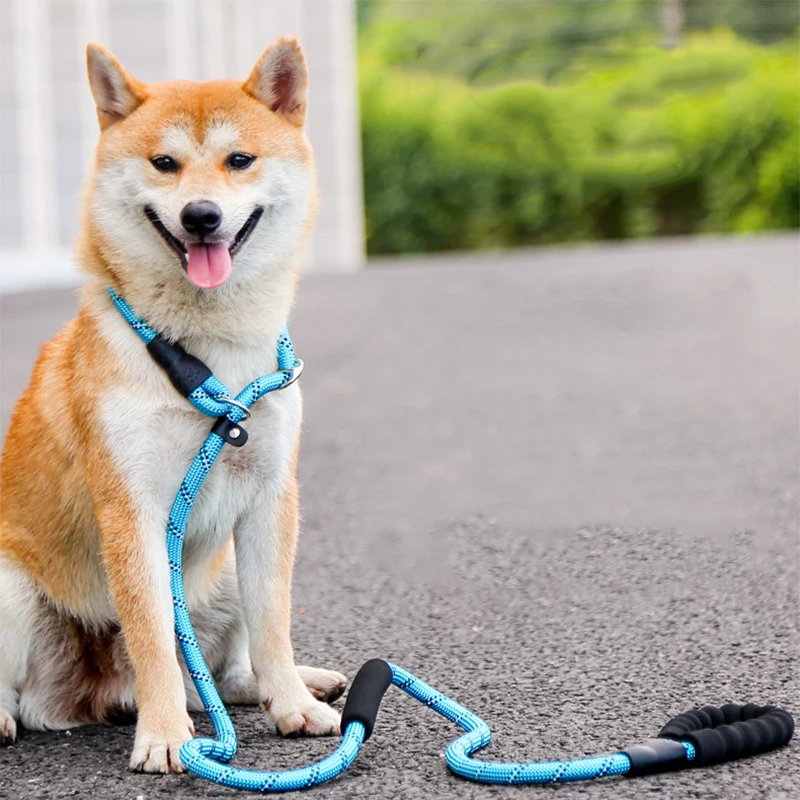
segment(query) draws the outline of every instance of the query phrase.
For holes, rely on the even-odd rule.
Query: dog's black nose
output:
[[[188,203],[181,212],[181,222],[184,228],[188,233],[197,235],[201,237],[214,232],[221,224],[223,214],[221,209],[215,202],[203,201]]]

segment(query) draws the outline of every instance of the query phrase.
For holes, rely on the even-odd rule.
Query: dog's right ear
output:
[[[123,119],[135,110],[147,97],[145,86],[128,73],[110,50],[95,42],[90,42],[87,46],[87,67],[90,86],[97,108],[98,119],[102,130]]]

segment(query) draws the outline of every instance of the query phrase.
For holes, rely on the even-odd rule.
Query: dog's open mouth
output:
[[[258,206],[251,214],[237,233],[229,248],[231,256],[235,255],[241,248],[247,240],[255,228],[263,214],[263,208]]]
[[[237,233],[232,242],[222,241],[212,242],[184,243],[172,234],[161,221],[155,211],[149,206],[144,208],[145,215],[167,244],[178,256],[189,280],[198,288],[211,289],[223,285],[230,275],[232,268],[232,257],[240,250],[254,230],[263,214],[263,208],[259,207],[254,210]]]

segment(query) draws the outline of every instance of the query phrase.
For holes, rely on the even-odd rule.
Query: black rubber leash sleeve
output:
[[[644,743],[626,748],[620,751],[629,757],[631,767],[628,776],[635,776],[667,770],[686,765],[686,750],[680,742],[664,738],[647,739]]]
[[[794,732],[794,720],[791,714],[774,706],[760,706],[751,703],[743,706],[729,704],[719,708],[708,706],[686,712],[669,721],[657,735],[662,739],[675,739],[692,743],[697,755],[689,764],[693,766],[699,766],[746,757],[782,747],[790,741]]]
[[[170,381],[178,392],[186,397],[212,375],[211,370],[199,359],[186,352],[180,345],[168,342],[158,333],[146,346],[151,356],[165,371]]]
[[[380,704],[385,693],[392,682],[392,671],[386,662],[380,659],[373,659],[368,661],[361,667],[353,681],[342,713],[341,726],[342,733],[351,722],[358,721],[365,727],[364,741],[370,738],[373,731]]]

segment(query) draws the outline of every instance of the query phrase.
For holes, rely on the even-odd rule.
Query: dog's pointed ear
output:
[[[87,67],[90,86],[97,108],[98,119],[102,130],[128,116],[146,99],[147,95],[144,85],[138,81],[126,71],[111,51],[98,43],[92,42],[87,45]]]
[[[296,127],[303,127],[306,117],[308,82],[308,72],[304,54],[295,36],[286,35],[278,39],[270,45],[260,58],[250,75],[243,85],[243,89]]]

